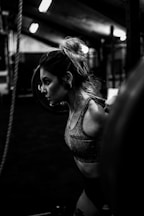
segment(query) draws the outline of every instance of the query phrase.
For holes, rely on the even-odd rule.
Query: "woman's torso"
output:
[[[94,137],[90,136],[86,134],[83,128],[83,123],[84,117],[89,107],[89,103],[93,99],[90,98],[86,99],[85,103],[81,111],[78,116],[76,121],[74,125],[71,129],[71,125],[68,119],[67,125],[65,131],[65,139],[66,143],[69,147],[73,154],[75,162],[80,170],[85,176],[91,178],[100,176],[99,175],[99,170],[98,172],[99,166],[99,147],[100,147],[102,131],[101,130],[97,131],[97,132]],[[97,102],[98,106],[102,106],[101,105],[98,100]]]

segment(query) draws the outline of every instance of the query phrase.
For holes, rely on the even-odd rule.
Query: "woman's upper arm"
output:
[[[83,128],[86,133],[87,134],[91,136],[96,136],[97,132],[103,127],[106,117],[106,115],[103,108],[99,105],[94,102],[93,102],[91,103],[90,103],[89,107],[85,115],[84,120]]]

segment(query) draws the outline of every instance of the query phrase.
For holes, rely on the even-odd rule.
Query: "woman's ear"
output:
[[[63,79],[64,83],[71,88],[72,88],[73,76],[71,72],[69,71],[67,71],[66,74]]]

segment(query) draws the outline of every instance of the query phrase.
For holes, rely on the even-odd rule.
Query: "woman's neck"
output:
[[[83,105],[83,104],[88,97],[89,97],[87,93],[81,89],[80,89],[76,91],[72,91],[69,93],[68,100],[68,105],[71,113],[72,112],[76,112],[81,109],[81,108]]]

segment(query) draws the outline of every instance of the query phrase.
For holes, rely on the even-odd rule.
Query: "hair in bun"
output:
[[[76,37],[66,37],[63,41],[61,45],[60,46],[61,49],[65,51],[69,51],[74,54],[80,56],[78,57],[82,56],[80,57],[85,57],[85,53],[83,51],[83,46],[86,46],[85,42],[80,39]]]
[[[83,46],[86,46],[86,44],[80,39],[76,37],[66,37],[62,44],[61,43],[60,48],[68,57],[76,68],[79,75],[84,76],[82,77],[87,77],[88,69],[88,67],[86,55],[83,50]]]

